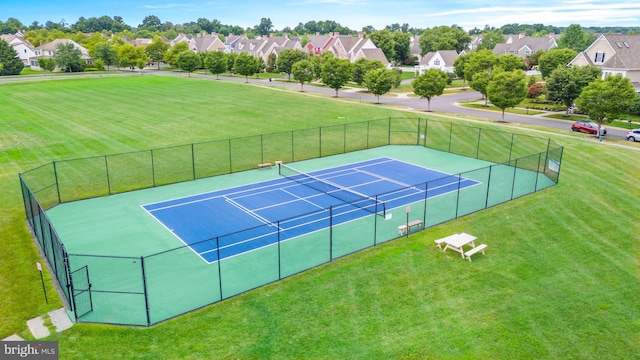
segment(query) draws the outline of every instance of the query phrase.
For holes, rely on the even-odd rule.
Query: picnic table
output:
[[[444,243],[446,244],[443,250],[446,252],[447,248],[460,253],[464,260],[465,254],[463,248],[465,245],[469,245],[475,249],[475,240],[478,239],[474,236],[466,233],[456,234],[445,238]]]

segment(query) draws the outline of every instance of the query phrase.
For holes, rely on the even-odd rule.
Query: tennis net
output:
[[[386,208],[385,203],[380,201],[375,198],[338,185],[326,179],[322,179],[307,173],[295,169],[285,164],[279,163],[279,174],[289,179],[311,188],[317,191],[324,193],[341,201],[378,215],[385,216]]]

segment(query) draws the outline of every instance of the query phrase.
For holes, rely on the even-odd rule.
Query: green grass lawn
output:
[[[230,358],[381,359],[471,358],[480,359],[632,359],[640,353],[640,222],[640,183],[636,180],[640,161],[639,146],[609,146],[613,140],[600,144],[590,137],[556,130],[544,135],[565,146],[560,182],[557,186],[362,252],[149,328],[80,324],[46,339],[59,341],[61,359],[109,358],[190,359]],[[244,84],[210,80],[137,75],[129,77],[61,80],[0,85],[2,108],[0,115],[0,225],[3,254],[0,263],[0,339],[13,333],[29,338],[25,320],[61,306],[46,275],[49,306],[45,304],[35,261],[41,261],[25,224],[17,174],[50,161],[153,148],[210,140],[397,116],[417,117],[374,105],[363,105]],[[441,253],[432,240],[464,230],[489,245],[486,256],[476,255],[471,263],[452,253]]]

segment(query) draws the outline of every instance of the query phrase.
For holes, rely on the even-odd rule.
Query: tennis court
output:
[[[272,235],[279,233],[279,241],[283,241],[326,228],[329,217],[337,225],[375,214],[384,216],[386,211],[478,184],[479,182],[385,157],[306,173],[301,172],[284,164],[278,169],[282,178],[144,205],[144,209],[205,261],[209,263],[274,244],[278,239]],[[238,234],[224,237],[224,243],[202,242],[214,238],[229,234]]]
[[[378,119],[358,123],[253,136],[48,163],[20,175],[27,220],[60,287],[59,291],[78,321],[149,326],[352,254],[409,235],[401,230],[404,224],[419,222],[425,229],[556,185],[560,171],[563,147],[545,139],[422,119]],[[256,169],[256,165],[283,160],[282,167]]]

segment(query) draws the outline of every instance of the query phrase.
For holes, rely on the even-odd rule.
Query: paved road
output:
[[[430,106],[430,111],[441,113],[485,118],[497,121],[502,121],[502,116],[500,112],[463,107],[456,104],[460,101],[481,99],[481,94],[469,88],[469,90],[432,98]],[[525,124],[570,131],[571,122],[564,120],[552,119],[536,115],[522,115],[505,113],[504,122]],[[381,104],[427,112],[427,100],[414,97],[400,96],[381,96],[378,100]],[[352,89],[350,90],[341,90],[337,93],[339,98],[346,98],[362,102],[377,103],[378,97]],[[248,79],[249,83],[266,85],[300,91],[300,84],[290,82],[253,78]],[[317,93],[333,97],[335,96],[335,90],[322,87],[308,85],[303,87],[305,92]],[[607,137],[619,139],[624,139],[628,131],[623,129],[609,127]],[[220,75],[220,80],[244,82],[248,80],[244,77]],[[165,72],[164,75],[173,74],[171,75],[188,76],[182,73]],[[191,77],[213,77],[210,75],[192,74]],[[162,71],[154,73],[160,75]]]

